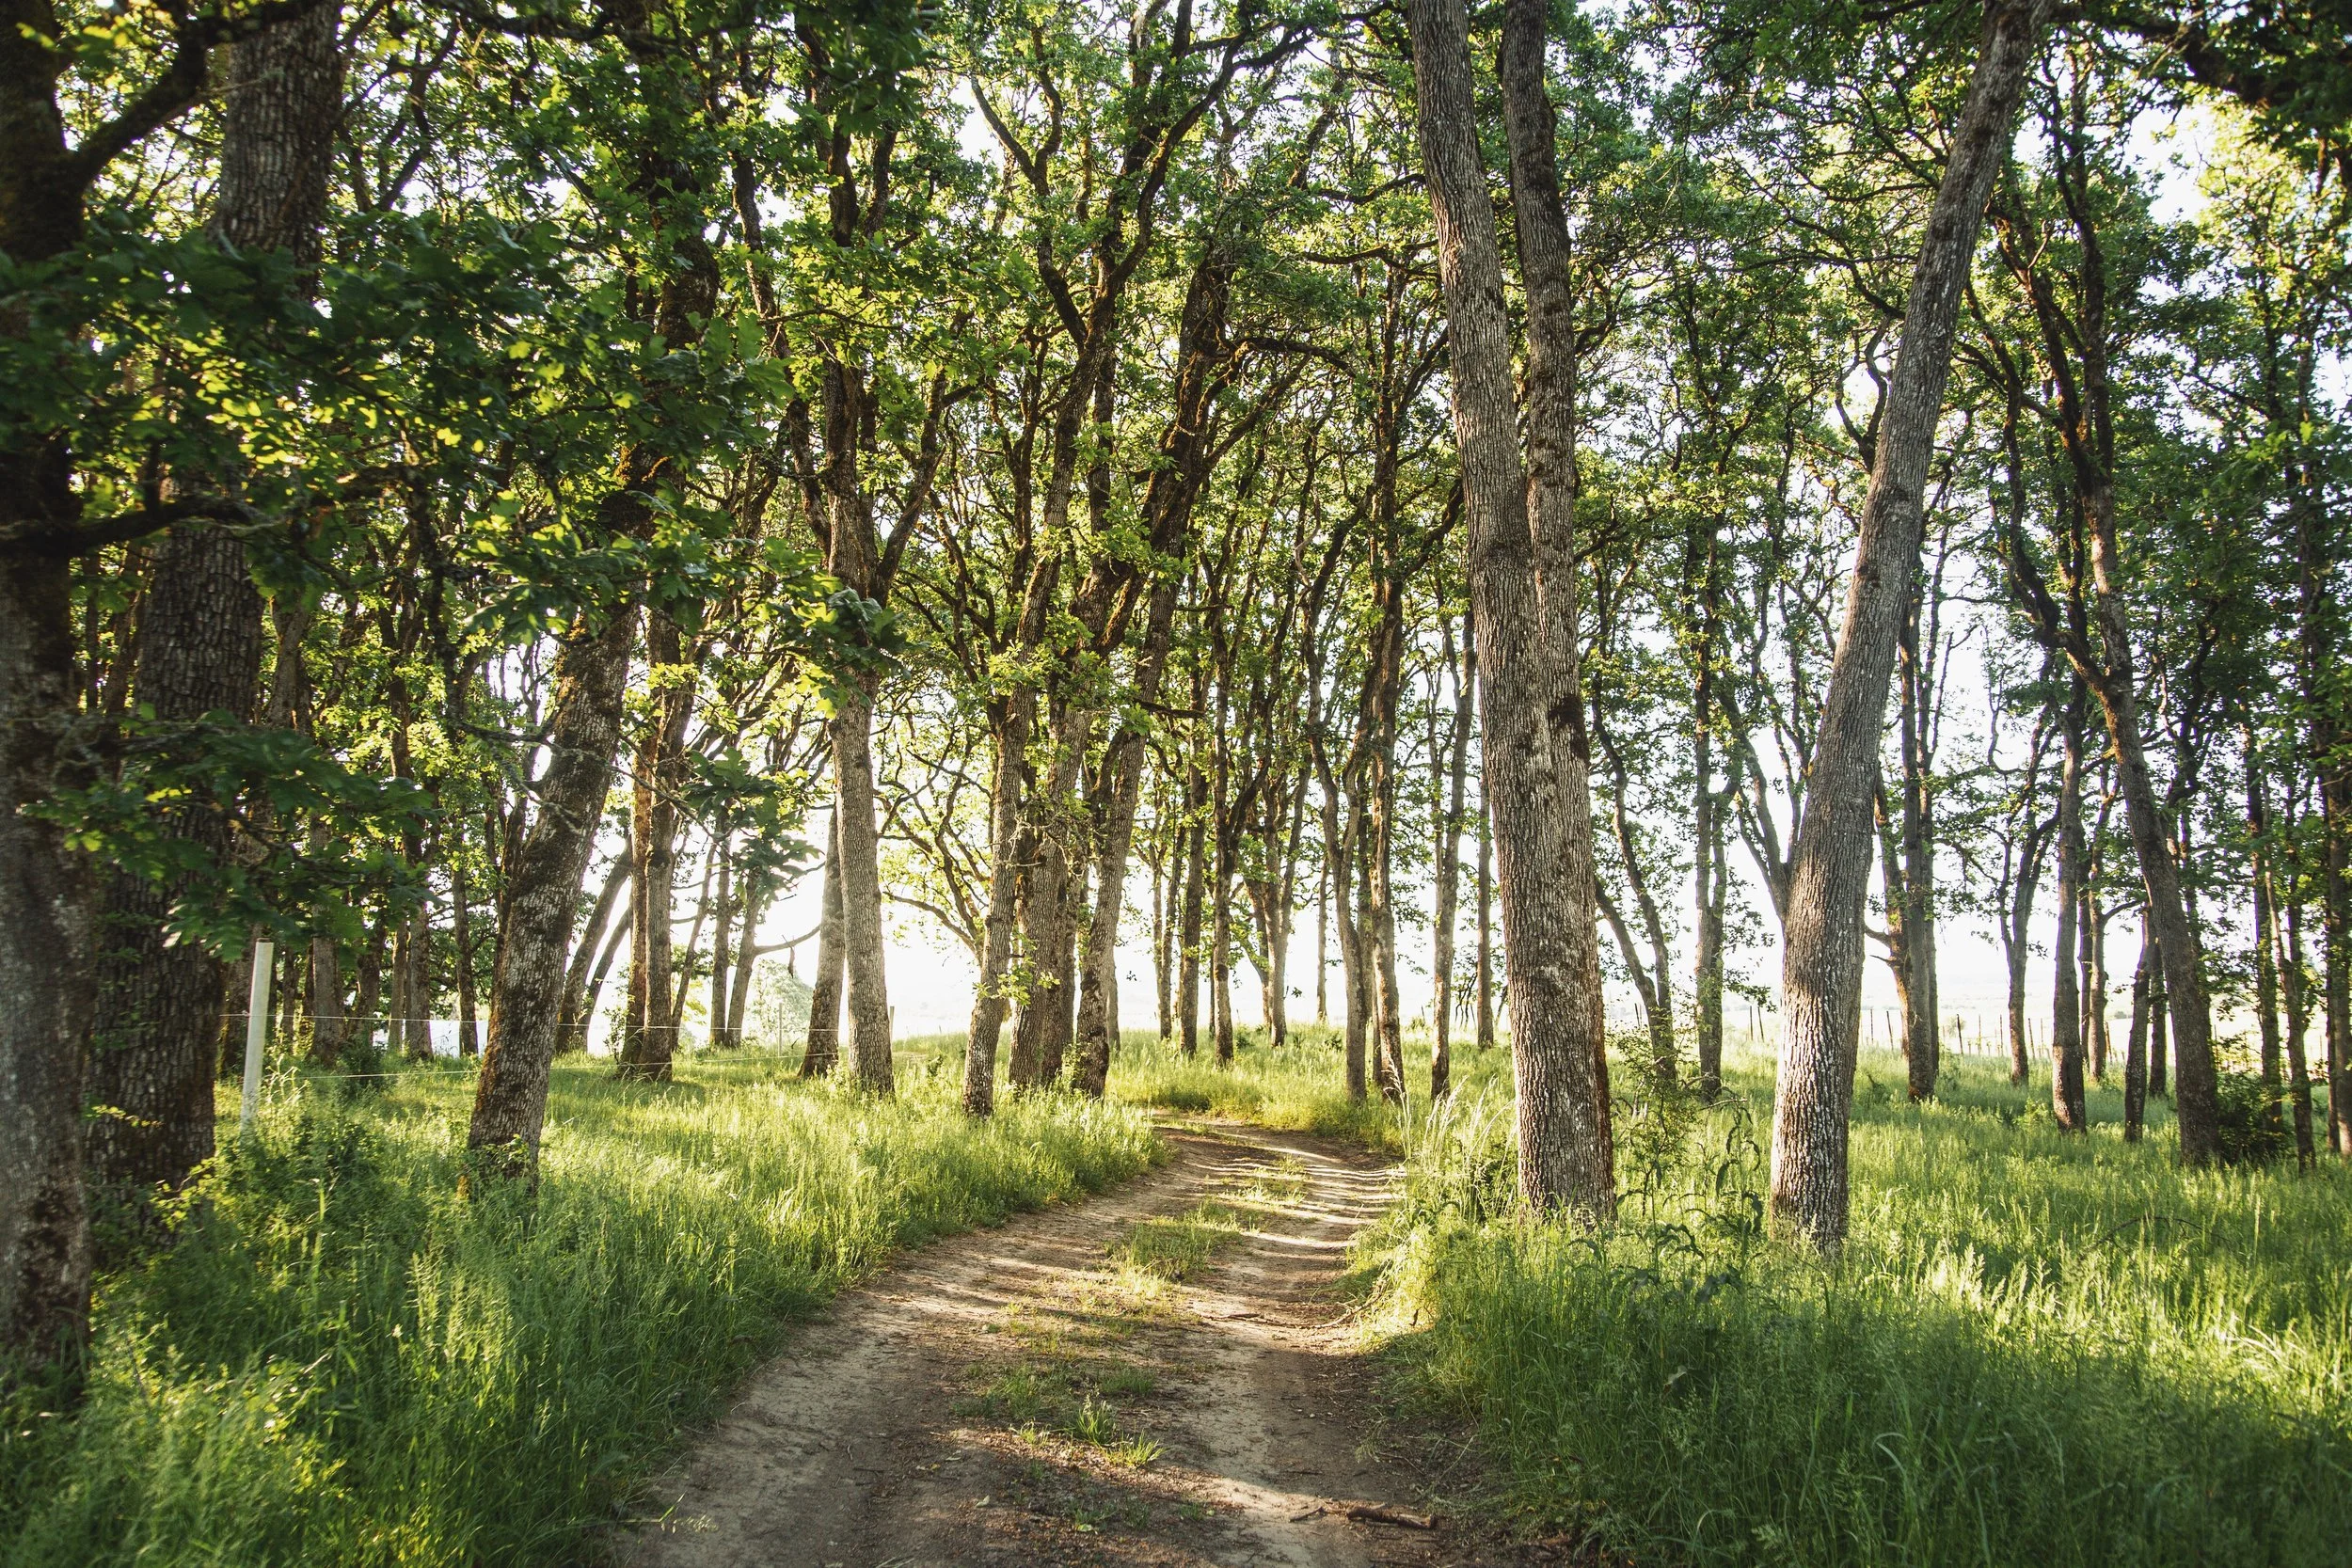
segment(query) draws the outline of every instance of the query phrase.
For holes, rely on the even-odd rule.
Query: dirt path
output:
[[[667,1517],[619,1543],[616,1556],[636,1568],[910,1568],[952,1564],[1353,1565],[1460,1562],[1475,1549],[1441,1521],[1431,1530],[1349,1517],[1351,1503],[1420,1510],[1409,1471],[1377,1450],[1375,1381],[1331,1287],[1351,1237],[1389,1201],[1392,1168],[1340,1145],[1251,1129],[1178,1124],[1168,1128],[1174,1157],[1164,1169],[1101,1200],[1028,1216],[930,1248],[834,1307],[754,1380],[728,1415],[657,1489]]]

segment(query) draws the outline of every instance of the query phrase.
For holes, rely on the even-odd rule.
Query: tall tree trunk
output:
[[[1494,990],[1492,840],[1492,817],[1482,784],[1478,826],[1478,854],[1475,881],[1477,910],[1475,966],[1476,1047],[1481,1052],[1494,1050],[1497,1044],[1497,1017]]]
[[[169,909],[188,891],[185,880],[159,886],[117,873],[106,879],[98,918],[97,993],[86,1093],[95,1111],[87,1151],[91,1178],[120,1199],[180,1186],[214,1150],[214,1033],[226,1007],[226,966],[199,944],[167,942]],[[245,253],[283,252],[306,280],[319,261],[329,159],[343,101],[337,7],[328,4],[226,49],[220,176],[210,230],[217,240]],[[243,539],[215,524],[175,529],[159,546],[139,624],[135,699],[167,723],[187,723],[218,710],[241,723],[254,717],[263,638],[262,598],[249,575]],[[198,809],[167,829],[215,863],[230,854],[230,830],[221,816]]]
[[[494,973],[487,1037],[469,1135],[469,1148],[499,1151],[504,1175],[533,1177],[557,1035],[563,980],[578,900],[616,764],[637,616],[634,603],[625,603],[566,640],[556,659],[548,744],[549,762],[538,787],[541,809],[521,841],[506,879],[508,914]]]
[[[2079,679],[2067,709],[2058,818],[2058,880],[2052,1019],[2052,1109],[2060,1131],[2087,1131],[2081,1004],[2077,958],[2078,927],[2086,854],[2081,821],[2082,773],[2084,767],[2084,695]]]
[[[1590,815],[1589,750],[1585,730],[1577,603],[1580,552],[1575,534],[1579,413],[1575,282],[1570,270],[1570,243],[1559,182],[1556,125],[1545,71],[1549,7],[1544,0],[1518,0],[1506,8],[1499,60],[1518,258],[1526,295],[1526,504],[1534,567],[1535,632],[1543,641],[1541,717],[1549,728],[1549,763],[1557,776],[1557,876],[1568,898],[1557,934],[1567,985],[1565,1004],[1582,1015],[1582,1045],[1591,1066],[1578,1076],[1591,1100],[1589,1147],[1570,1162],[1595,1166],[1613,1207],[1613,1167],[1605,1011],[1597,916],[1597,867]],[[1562,1048],[1576,1049],[1573,1026]]]
[[[845,950],[850,1067],[860,1085],[871,1092],[886,1095],[894,1092],[890,1013],[886,989],[870,736],[872,691],[863,676],[838,708],[832,726],[836,793],[837,855],[841,864],[842,921]]]
[[[1393,1099],[1395,1091],[1389,1076],[1389,1059],[1381,1046],[1382,1029],[1380,990],[1375,974],[1376,958],[1372,915],[1369,814],[1360,804],[1351,808],[1355,842],[1350,859],[1355,874],[1350,918],[1357,960],[1349,977],[1349,1015],[1359,1053],[1368,1058],[1370,1086],[1379,1092],[1384,1100]]]
[[[2091,873],[2085,886],[2083,936],[2086,960],[2085,1007],[2086,1041],[2092,1082],[2105,1085],[2111,1042],[2108,1022],[2108,979],[2105,945],[2106,912],[2102,907],[2096,893],[2096,856],[2094,851]]]
[[[1176,935],[1176,887],[1169,878],[1169,847],[1163,843],[1152,865],[1152,999],[1160,1015],[1160,1044],[1165,1047],[1176,1038],[1176,967],[1168,945]]]
[[[436,993],[432,978],[431,947],[432,924],[428,906],[421,902],[404,921],[394,945],[394,968],[405,971],[405,1016],[403,1022],[405,1057],[413,1062],[429,1062],[433,1057],[431,1024]]]
[[[2301,899],[2290,896],[2281,903],[2280,935],[2284,950],[2280,965],[2286,1019],[2285,1050],[2287,1061],[2289,1104],[2299,1164],[2306,1169],[2314,1164],[2316,1153],[2306,1048],[2309,1016],[2307,975],[2301,935]]]
[[[23,809],[90,781],[79,737],[59,717],[76,711],[76,674],[70,562],[65,557],[11,550],[0,560],[0,993],[9,1000],[0,1010],[0,1354],[72,1370],[87,1337],[91,1249],[85,1180],[84,1063],[95,995],[87,962],[94,916],[87,863],[68,850],[62,828]]]
[[[87,1070],[88,1169],[100,1203],[143,1209],[158,1191],[177,1190],[214,1151],[214,1047],[226,999],[227,965],[197,942],[168,943],[166,927],[173,906],[192,886],[188,878],[159,884],[118,871],[106,876],[96,925],[97,992]],[[262,650],[262,609],[240,539],[223,530],[199,528],[169,533],[154,547],[154,578],[141,610],[135,699],[167,723],[190,723],[215,710],[246,721],[255,706]],[[199,808],[171,822],[168,832],[218,865],[232,854],[231,829],[223,815]]]
[[[1008,1003],[1016,914],[1016,895],[1021,879],[1021,788],[1026,743],[1025,704],[1034,700],[1025,693],[1015,693],[993,721],[995,752],[992,781],[990,841],[992,851],[988,906],[983,919],[981,961],[966,1043],[961,1103],[966,1114],[982,1117],[993,1114],[996,1061]]]
[[[570,1035],[559,1038],[559,1053],[574,1051],[586,1053],[594,1021],[609,974],[628,933],[629,924],[624,920],[613,924],[607,934],[584,985],[580,1001],[575,1012],[576,1026]]]
[[[1519,1194],[1533,1209],[1568,1209],[1596,1223],[1614,1213],[1613,1176],[1597,1068],[1597,948],[1592,929],[1589,825],[1581,847],[1566,843],[1574,802],[1562,800],[1562,781],[1575,771],[1554,753],[1555,732],[1581,716],[1569,650],[1552,645],[1536,583],[1538,558],[1518,441],[1500,254],[1480,150],[1462,0],[1412,0],[1408,8],[1418,103],[1417,129],[1438,235],[1439,273],[1450,329],[1452,409],[1468,516],[1469,582],[1476,613],[1484,725],[1483,785],[1493,806],[1515,1048]],[[1535,7],[1532,60],[1525,17],[1505,33],[1518,40],[1506,73],[1541,90],[1542,8]],[[1571,585],[1549,583],[1554,614]],[[1543,441],[1557,434],[1550,421],[1537,420]]]
[[[2247,733],[2247,832],[2251,853],[2250,876],[2255,968],[2255,1001],[2260,1037],[2259,1068],[2265,1097],[2265,1120],[2273,1129],[2283,1129],[2283,1062],[2279,1013],[2279,981],[2271,871],[2272,847],[2266,793],[2250,727]]]
[[[1090,729],[1087,708],[1073,696],[1053,702],[1049,724],[1050,760],[1028,804],[1030,853],[1025,857],[1025,884],[1019,907],[1023,952],[1028,971],[1028,987],[1015,1023],[1013,1084],[1023,1089],[1049,1086],[1058,1082],[1075,1022],[1074,903],[1084,891],[1076,885],[1083,857],[1073,854],[1082,808],[1074,796]]]
[[[2160,940],[2155,936],[2152,920],[2149,930],[2143,937],[2144,945],[2154,957],[2151,977],[2149,1091],[2159,1098],[2169,1097],[2169,1005]]]
[[[633,878],[631,999],[636,1026],[618,1061],[618,1074],[625,1079],[669,1081],[678,1042],[673,1020],[682,985],[676,974],[674,930],[675,891],[681,792],[686,777],[686,740],[696,692],[682,629],[669,610],[656,608],[647,616],[646,657],[648,681],[658,692],[634,758],[631,847],[637,861]]]
[[[1948,159],[1919,248],[1897,363],[1885,395],[1856,554],[1791,861],[1783,950],[1784,1035],[1772,1127],[1772,1210],[1778,1223],[1826,1254],[1842,1247],[1849,1213],[1847,1135],[1856,1048],[1872,800],[1888,682],[1922,542],[1924,488],[1949,368],[1953,330],[1992,184],[2007,155],[2024,79],[2040,54],[2049,0],[1996,1],[1987,8],[1976,68],[1948,143]]]
[[[1905,1004],[1904,1044],[1908,1098],[1915,1103],[1933,1098],[1940,1074],[1941,1024],[1937,980],[1932,801],[1929,794],[1928,710],[1931,699],[1928,661],[1935,650],[1921,648],[1921,623],[1927,588],[1915,586],[1899,640],[1899,739],[1902,748],[1900,888]]]
[[[627,847],[617,856],[574,947],[565,975],[559,1028],[559,1053],[585,1049],[593,1004],[587,1002],[590,974],[611,951],[612,944],[604,939],[614,903],[629,881],[633,858]]]
[[[2123,1138],[2128,1142],[2139,1141],[2143,1135],[2148,1080],[2147,1055],[2151,978],[2153,967],[2153,953],[2143,916],[2140,955],[2132,985],[2132,1006],[2124,1069],[2124,1115]]]
[[[1694,583],[1698,628],[1692,702],[1693,792],[1692,796],[1694,948],[1692,968],[1694,1044],[1700,1097],[1710,1104],[1721,1095],[1724,1032],[1723,917],[1725,882],[1721,871],[1726,849],[1715,783],[1714,729],[1718,719],[1714,689],[1716,658],[1718,579],[1718,533],[1714,513],[1708,511],[1704,529],[1694,527],[1686,545],[1686,580]]]
[[[344,1038],[345,1023],[339,943],[332,936],[315,935],[310,940],[309,1006],[311,1017],[311,1055],[321,1067],[333,1067],[340,1057]]]
[[[1184,886],[1179,935],[1178,996],[1181,1053],[1188,1059],[1197,1055],[1199,1044],[1199,1004],[1205,868],[1204,860],[1207,800],[1205,784],[1197,766],[1187,770],[1186,786],[1187,825],[1184,849]]]
[[[708,851],[716,875],[716,920],[711,951],[712,958],[708,994],[708,1043],[711,1049],[731,1049],[730,987],[735,911],[731,902],[731,868],[728,856],[729,833],[715,832]]]
[[[1368,1089],[1365,1046],[1366,1030],[1354,911],[1356,817],[1342,816],[1342,790],[1328,765],[1327,752],[1318,739],[1315,754],[1321,787],[1321,819],[1327,849],[1326,859],[1343,973],[1343,1081],[1350,1101],[1363,1101]]]
[[[747,891],[755,885],[748,876],[739,878],[739,911],[734,961],[732,965],[727,1014],[730,1043],[739,1050],[745,1037],[748,1006],[761,951],[756,940],[758,924],[766,912],[767,897]]]
[[[469,888],[461,859],[462,840],[451,861],[453,890],[453,953],[458,1010],[459,1036],[458,1046],[460,1057],[470,1059],[479,1056],[481,1045],[477,1025],[475,982]]]
[[[1459,883],[1459,840],[1465,806],[1468,744],[1473,719],[1472,685],[1475,678],[1475,663],[1456,664],[1451,623],[1444,627],[1443,649],[1446,669],[1455,687],[1453,726],[1443,768],[1445,793],[1439,806],[1439,823],[1434,864],[1432,1057],[1430,1070],[1433,1100],[1448,1092]],[[1440,765],[1433,746],[1432,771],[1437,774]],[[1465,644],[1474,636],[1474,627],[1465,626]]]
[[[837,821],[830,839],[821,895],[817,972],[812,983],[811,1007],[800,1076],[808,1079],[831,1074],[837,1067],[840,1019],[847,958]]]

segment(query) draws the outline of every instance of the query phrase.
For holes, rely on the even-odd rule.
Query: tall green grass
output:
[[[903,1057],[897,1102],[795,1081],[773,1057],[700,1057],[671,1085],[624,1085],[579,1057],[558,1065],[539,1193],[469,1202],[456,1196],[469,1074],[414,1077],[354,1101],[299,1078],[277,1086],[256,1137],[229,1146],[173,1247],[101,1283],[87,1402],[71,1416],[16,1403],[0,1433],[0,1562],[30,1568],[74,1564],[495,1564],[575,1560],[646,1500],[631,1490],[690,1423],[773,1347],[785,1324],[908,1243],[1114,1182],[1157,1158],[1157,1140],[1134,1110],[1053,1095],[1007,1103],[993,1123],[972,1125],[955,1108],[953,1072],[919,1053]]]
[[[1322,1025],[1293,1026],[1283,1046],[1269,1046],[1262,1029],[1237,1030],[1235,1061],[1231,1067],[1218,1064],[1206,1043],[1190,1058],[1148,1032],[1126,1031],[1112,1066],[1109,1088],[1112,1097],[1135,1104],[1248,1121],[1278,1130],[1306,1132],[1355,1140],[1374,1148],[1401,1148],[1400,1119],[1375,1097],[1351,1101],[1344,1090],[1343,1043],[1336,1031]]]
[[[1998,1063],[1960,1059],[1937,1104],[1909,1105],[1897,1059],[1866,1059],[1852,1132],[1853,1228],[1842,1263],[1825,1268],[1770,1241],[1761,1225],[1770,1065],[1750,1063],[1713,1109],[1678,1096],[1633,1095],[1618,1115],[1622,1222],[1599,1237],[1513,1216],[1505,1084],[1466,1093],[1413,1125],[1404,1198],[1372,1243],[1410,1383],[1477,1421],[1499,1472],[1502,1504],[1536,1528],[1569,1528],[1636,1560],[1715,1564],[2342,1564],[2352,1560],[2352,1181],[2339,1166],[2180,1170],[2168,1121],[2137,1147],[2122,1143],[2112,1095],[2093,1095],[2105,1122],[2087,1137],[2059,1134],[2036,1094],[2010,1087]]]

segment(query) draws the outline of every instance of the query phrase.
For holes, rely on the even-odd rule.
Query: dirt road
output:
[[[1477,1554],[1442,1518],[1426,1530],[1402,1516],[1422,1511],[1406,1466],[1381,1452],[1375,1378],[1332,1287],[1349,1241],[1390,1199],[1392,1167],[1338,1144],[1245,1128],[1170,1125],[1173,1158],[1163,1169],[1102,1199],[1031,1215],[930,1248],[839,1304],[750,1384],[732,1410],[656,1489],[667,1515],[617,1544],[616,1557],[637,1568],[921,1568],[949,1564],[1341,1565],[1455,1563]],[[1389,1505],[1391,1523],[1349,1516],[1370,1503]]]

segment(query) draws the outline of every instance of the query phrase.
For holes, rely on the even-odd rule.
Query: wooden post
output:
[[[268,1031],[274,945],[270,941],[256,938],[253,949],[240,1117],[240,1133],[249,1132],[258,1114],[260,1088],[265,1043]]]

